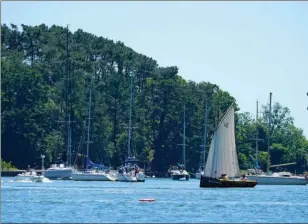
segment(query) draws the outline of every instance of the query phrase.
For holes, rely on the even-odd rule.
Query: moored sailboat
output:
[[[67,62],[66,69],[67,75],[68,91],[67,99],[68,109],[68,120],[66,121],[67,125],[67,138],[68,136],[67,143],[67,160],[66,164],[64,163],[56,164],[52,164],[51,167],[46,170],[44,174],[45,177],[50,179],[54,179],[69,180],[72,174],[73,173],[77,171],[72,165],[71,163],[72,145],[72,129],[71,124],[73,121],[71,116],[72,104],[70,94],[71,96],[71,74],[69,68],[69,31],[67,26],[67,59],[66,57]]]
[[[71,178],[72,180],[79,181],[114,181],[117,179],[116,176],[109,172],[109,168],[106,167],[102,165],[93,163],[89,158],[89,154],[90,144],[91,143],[90,138],[91,118],[91,108],[92,94],[92,90],[93,78],[91,78],[90,91],[89,101],[88,112],[88,116],[87,121],[88,119],[87,138],[87,150],[86,163],[86,167],[85,171],[80,171],[72,173]],[[88,168],[91,167],[91,169]],[[93,169],[96,168],[98,169]]]
[[[257,181],[259,185],[304,185],[308,184],[308,177],[306,174],[303,178],[303,176],[296,176],[289,172],[275,172],[270,175],[269,174],[269,169],[270,167],[274,167],[290,165],[294,164],[296,163],[291,163],[274,165],[270,166],[270,150],[269,152],[270,146],[270,135],[269,133],[268,140],[268,154],[267,171],[266,173],[261,170],[258,164],[258,141],[261,139],[258,139],[258,127],[256,130],[256,165],[255,169],[251,169],[247,171],[249,172],[246,179]],[[270,131],[271,129],[271,113],[272,93],[270,93],[269,114],[269,118],[268,125]],[[257,109],[256,124],[258,124],[258,101],[257,104]]]
[[[250,187],[254,187],[257,185],[257,181],[245,180],[239,180],[235,178],[239,176],[239,167],[238,160],[236,152],[235,135],[234,112],[234,102],[228,110],[218,125],[212,137],[211,143],[208,155],[204,173],[201,177],[200,182],[200,187],[203,188],[222,187],[220,188],[235,187],[239,187],[243,188]],[[232,178],[230,179],[227,178],[227,175]]]
[[[145,175],[142,170],[138,165],[139,161],[133,154],[131,148],[132,125],[132,121],[131,117],[132,117],[133,96],[133,80],[134,76],[133,72],[130,72],[130,103],[129,116],[128,137],[127,157],[126,157],[124,162],[117,170],[117,180],[121,182],[144,182],[145,180]]]
[[[179,144],[183,146],[183,164],[178,164],[178,166],[174,166],[170,171],[172,180],[184,180],[188,181],[190,178],[190,177],[189,173],[185,170],[186,166],[186,146],[185,142],[186,138],[186,121],[185,106],[184,104],[183,122],[183,143],[181,144]]]
[[[204,174],[205,164],[205,155],[207,140],[206,142],[207,130],[207,115],[208,111],[207,106],[207,98],[205,98],[205,112],[204,129],[203,144],[201,145],[202,149],[203,149],[201,153],[200,160],[199,168],[195,175],[196,179],[200,179],[203,174]]]

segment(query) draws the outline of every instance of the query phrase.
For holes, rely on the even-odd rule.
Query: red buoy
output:
[[[139,199],[139,201],[144,202],[153,202],[156,200],[153,198],[149,198],[147,199]]]

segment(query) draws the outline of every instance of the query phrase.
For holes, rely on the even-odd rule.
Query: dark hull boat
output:
[[[248,187],[252,188],[256,186],[257,184],[257,182],[256,181],[252,181],[246,180],[247,181],[237,180],[224,180],[213,178],[202,176],[201,175],[200,183],[200,187],[203,188],[250,188]]]

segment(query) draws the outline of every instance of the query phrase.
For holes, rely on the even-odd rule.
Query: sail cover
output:
[[[111,168],[100,164],[97,164],[93,162],[89,159],[88,160],[88,167],[90,168],[94,168],[106,170],[110,169]]]
[[[205,169],[205,176],[216,178],[220,178],[221,174],[225,174],[230,177],[234,177],[239,175],[239,168],[235,142],[235,134],[234,113],[234,109],[233,104],[227,112],[219,124],[212,138]]]

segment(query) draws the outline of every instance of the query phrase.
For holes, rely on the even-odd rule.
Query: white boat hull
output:
[[[59,168],[57,169],[47,169],[44,173],[44,175],[46,178],[55,180],[56,179],[69,180],[73,173],[77,171],[73,168]]]
[[[49,179],[43,176],[33,175],[28,175],[20,174],[16,176],[15,175],[14,181],[25,181],[38,182],[42,182],[49,181]]]
[[[71,179],[75,181],[116,181],[117,179],[116,177],[111,174],[101,173],[87,173],[82,172],[78,173],[72,173]]]
[[[258,185],[307,185],[308,183],[308,179],[306,179],[303,177],[275,177],[263,175],[248,175],[247,178],[249,180],[254,180],[258,182]]]
[[[127,173],[119,174],[118,172],[117,177],[118,181],[123,182],[144,182],[145,180],[145,175],[142,173],[137,173],[136,177],[135,174]]]

